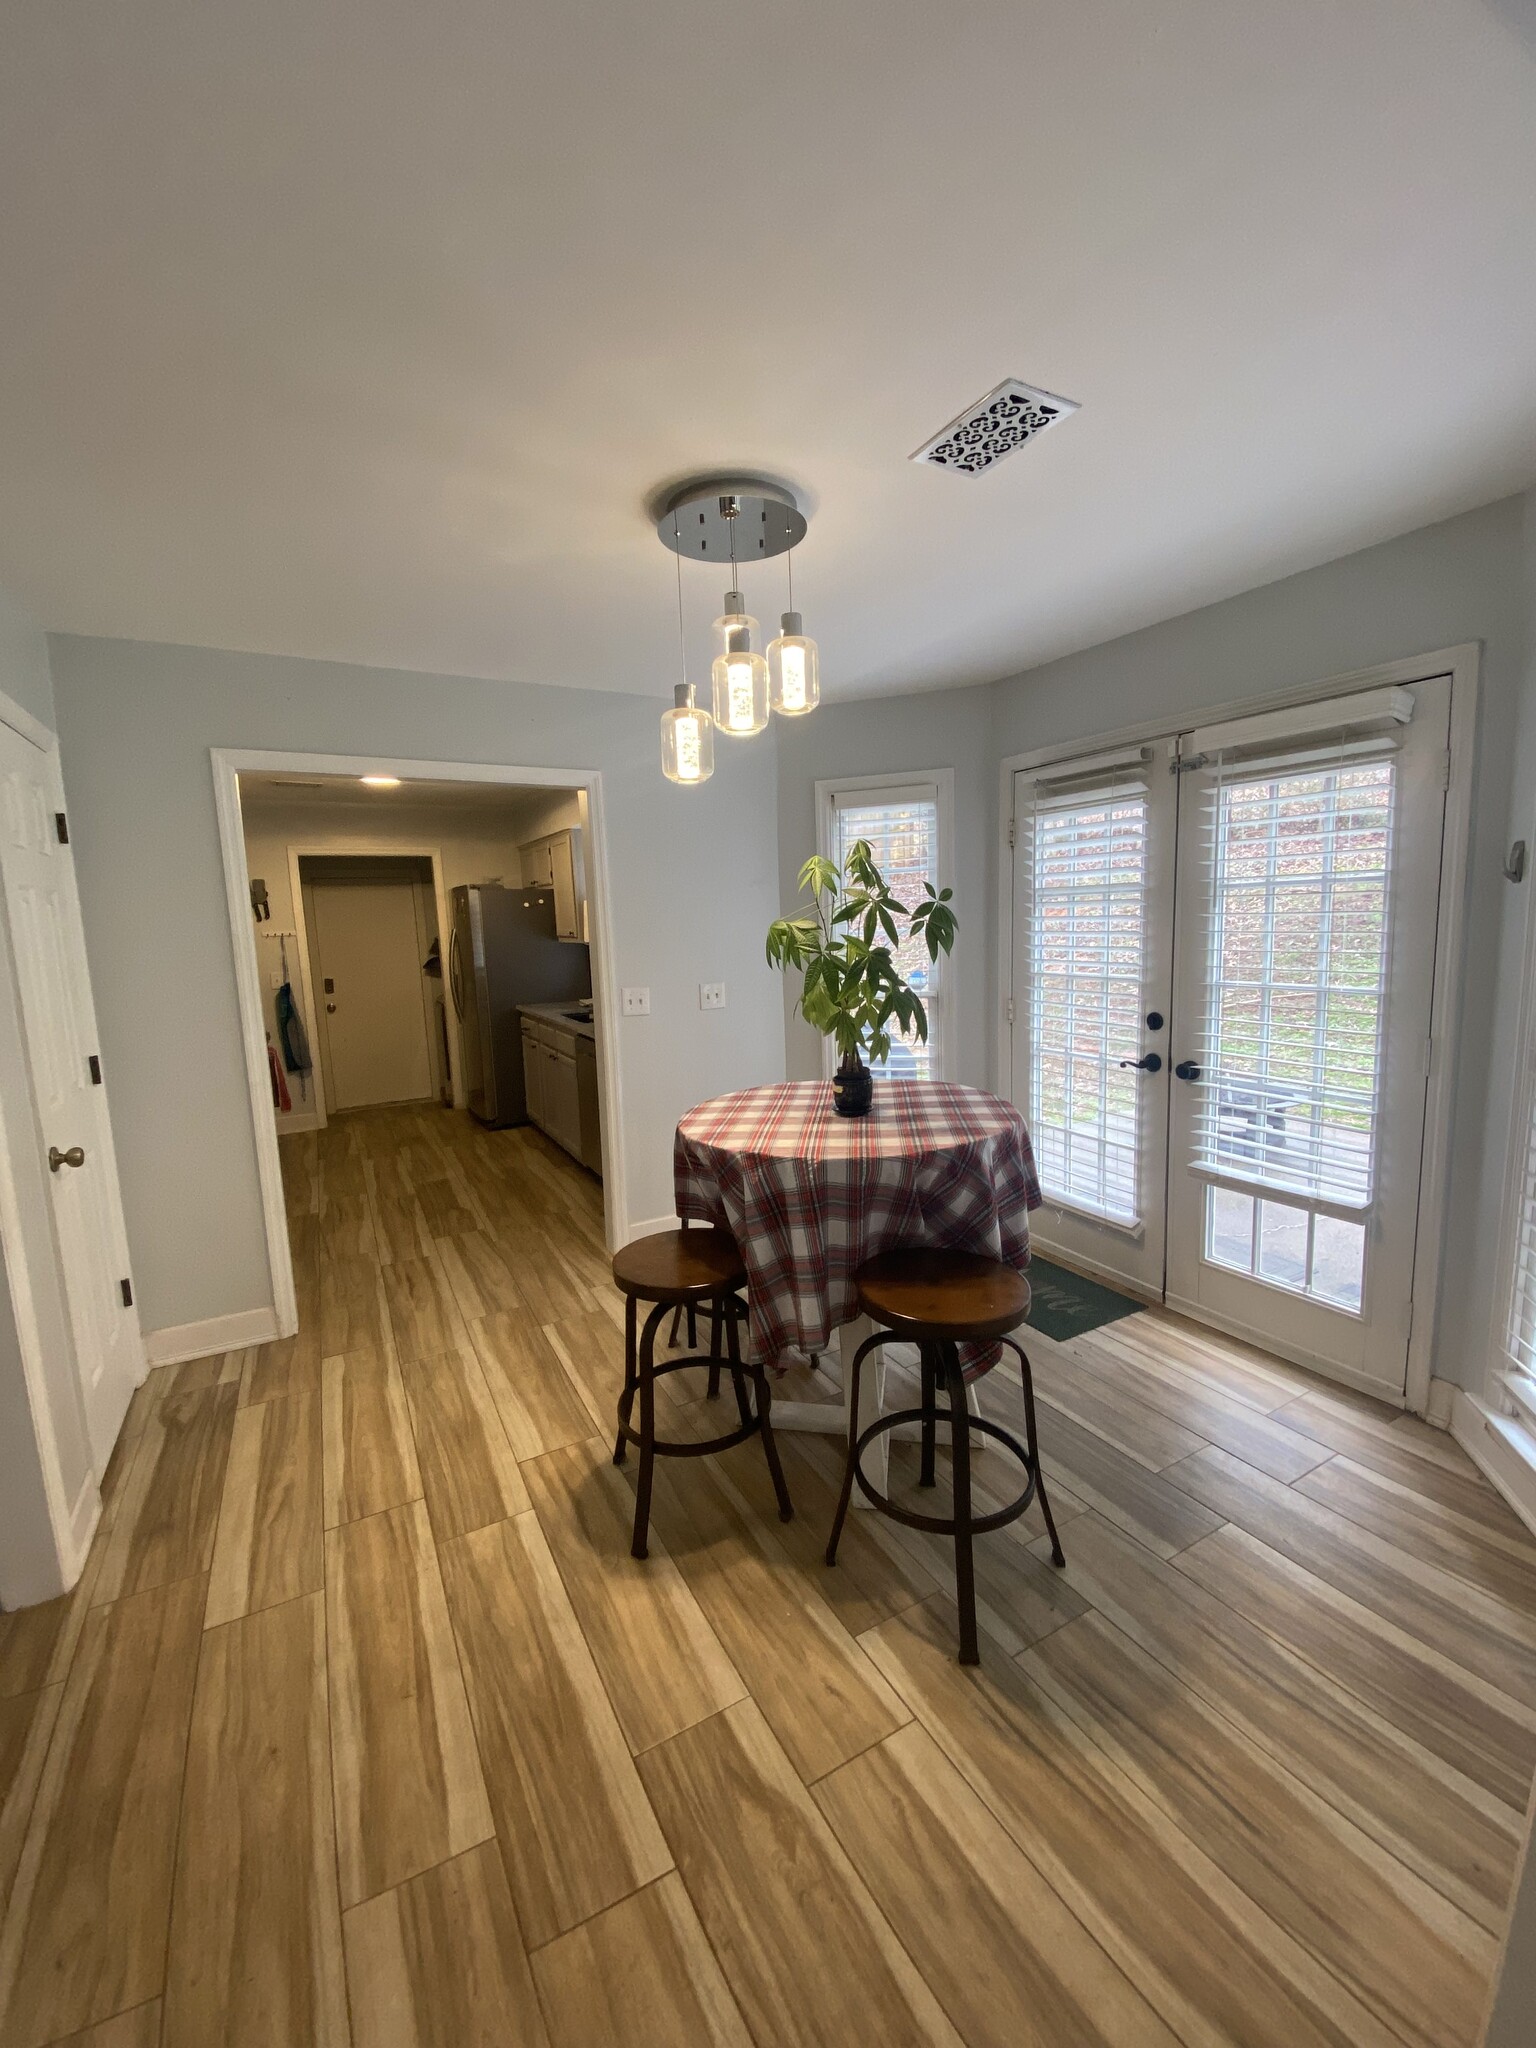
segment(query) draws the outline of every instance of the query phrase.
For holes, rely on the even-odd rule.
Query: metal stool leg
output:
[[[654,1351],[657,1329],[666,1312],[666,1304],[658,1304],[648,1316],[642,1333],[638,1365],[641,1441],[634,1530],[630,1554],[639,1560],[648,1556],[648,1528],[655,1456],[654,1377]]]
[[[1031,1367],[1022,1346],[1016,1346],[1020,1362],[1025,1414],[1027,1443],[1037,1494],[1052,1546],[1052,1563],[1058,1567],[1064,1567],[1065,1560],[1049,1502],[1038,1451]]]
[[[970,1463],[970,1421],[966,1387],[960,1365],[958,1347],[948,1342],[939,1349],[949,1401],[952,1442],[956,1586],[960,1641],[959,1661],[964,1665],[979,1664],[975,1601]]]
[[[674,1310],[668,1341],[670,1348],[674,1349],[678,1348],[683,1310],[683,1306],[680,1302]]]
[[[627,1296],[625,1306],[625,1374],[624,1390],[627,1395],[636,1385],[637,1325],[637,1302],[633,1296]],[[616,1439],[613,1463],[617,1466],[624,1464],[626,1452],[626,1439],[621,1429]],[[620,1415],[624,1412],[621,1404]]]
[[[849,1395],[849,1429],[843,1482],[825,1557],[828,1566],[835,1565],[837,1549],[853,1491],[857,1463],[858,1415],[858,1398],[860,1379],[866,1354],[873,1344],[873,1340],[866,1340],[855,1354],[851,1369]]]
[[[765,1370],[759,1361],[744,1369],[751,1373],[754,1382],[761,1440],[777,1499],[781,1523],[793,1519],[793,1507],[780,1462],[771,1422],[771,1392]],[[733,1377],[736,1382],[744,1426],[749,1418],[745,1403],[737,1317],[730,1315],[728,1337]]]
[[[933,1346],[925,1343],[920,1346],[921,1380],[920,1404],[924,1412],[921,1431],[920,1487],[931,1488],[936,1484],[935,1467],[935,1453],[937,1410],[937,1388]]]
[[[707,1386],[707,1398],[712,1400],[718,1398],[720,1385],[721,1330],[722,1318],[727,1312],[724,1301],[717,1297],[710,1305],[711,1322],[710,1363]],[[690,1346],[696,1348],[694,1312],[690,1306],[689,1316]],[[742,1398],[738,1388],[738,1401]]]

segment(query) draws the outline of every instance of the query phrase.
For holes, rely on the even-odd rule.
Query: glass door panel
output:
[[[1171,1102],[1167,1300],[1363,1387],[1399,1395],[1404,1385],[1424,1107],[1449,713],[1448,678],[1371,696],[1386,708],[1367,717],[1365,697],[1315,711],[1314,729],[1298,730],[1294,714],[1243,721],[1186,739],[1181,787],[1175,1079]]]
[[[1015,777],[1013,1093],[1029,1124],[1046,1205],[1035,1220],[1039,1248],[1156,1297],[1162,1290],[1169,986],[1177,793],[1168,741],[1151,746],[1060,763]]]

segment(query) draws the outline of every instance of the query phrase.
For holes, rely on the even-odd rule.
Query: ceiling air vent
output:
[[[977,476],[1061,418],[1079,409],[1079,403],[1009,378],[972,405],[913,453],[910,459]]]

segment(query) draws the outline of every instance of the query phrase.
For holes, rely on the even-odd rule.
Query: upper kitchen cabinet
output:
[[[522,885],[552,889],[554,898],[557,938],[584,941],[587,937],[586,887],[581,828],[569,828],[526,843],[520,847]]]

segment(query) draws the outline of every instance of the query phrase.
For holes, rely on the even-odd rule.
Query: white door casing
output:
[[[105,1088],[101,1067],[73,862],[56,821],[66,813],[57,757],[0,723],[0,876],[39,1131],[44,1149],[61,1160],[47,1178],[93,1463],[98,1477],[104,1472],[133,1392],[144,1376],[144,1350],[131,1295],[131,1272]]]

